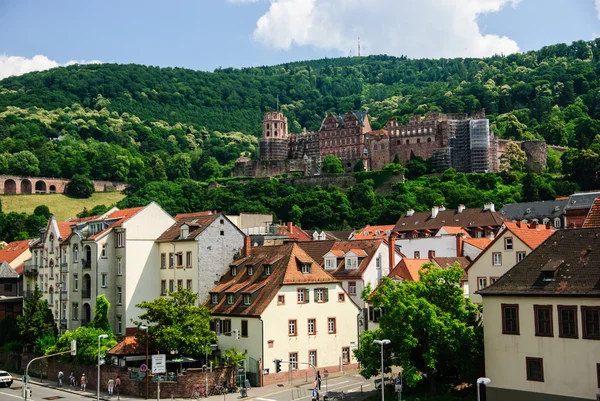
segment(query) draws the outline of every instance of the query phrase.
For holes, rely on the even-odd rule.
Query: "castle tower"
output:
[[[259,154],[261,160],[286,160],[288,156],[289,139],[288,134],[288,125],[287,118],[283,116],[283,113],[279,111],[271,111],[264,114],[262,134],[262,137],[259,143]]]

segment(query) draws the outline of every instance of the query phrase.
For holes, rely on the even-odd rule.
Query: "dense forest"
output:
[[[206,179],[228,175],[234,160],[243,153],[255,154],[263,111],[275,109],[277,101],[290,122],[291,131],[300,132],[302,128],[317,129],[326,112],[362,109],[369,111],[375,129],[383,127],[389,118],[407,121],[409,115],[434,110],[449,112],[470,112],[485,107],[496,135],[504,138],[525,139],[542,138],[551,144],[569,146],[557,171],[570,176],[587,188],[595,186],[600,156],[600,39],[544,47],[538,51],[479,59],[412,60],[404,57],[374,56],[316,60],[274,66],[239,69],[219,69],[213,72],[116,64],[77,65],[3,79],[0,85],[0,172],[69,177],[78,169],[94,178],[150,181],[181,178]]]

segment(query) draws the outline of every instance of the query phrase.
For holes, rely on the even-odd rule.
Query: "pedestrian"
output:
[[[72,371],[70,374],[69,378],[71,387],[75,387],[76,380],[75,375],[76,374]]]
[[[317,381],[318,389],[320,392],[321,388],[321,378],[320,371],[317,371]]]
[[[81,377],[80,382],[81,389],[82,391],[86,391],[87,380],[86,375],[84,372]]]
[[[62,387],[62,382],[64,375],[63,371],[61,370],[59,370],[58,375],[58,386],[61,387]]]
[[[315,387],[312,392],[312,401],[319,401],[319,394],[317,389]]]
[[[120,390],[121,380],[118,374],[115,381],[115,387],[117,391],[117,395],[121,394],[120,393]]]
[[[108,393],[109,395],[113,395],[114,385],[114,381],[112,377],[110,377],[108,381]]]

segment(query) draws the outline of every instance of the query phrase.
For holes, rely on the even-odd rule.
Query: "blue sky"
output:
[[[171,0],[105,0],[96,2],[77,0],[0,0],[0,78],[74,62],[98,61],[180,67],[202,70],[212,70],[219,67],[238,67],[275,64],[290,61],[356,55],[356,39],[361,36],[362,54],[407,55],[412,58],[481,56],[539,49],[544,45],[577,40],[589,40],[600,35],[599,0]]]

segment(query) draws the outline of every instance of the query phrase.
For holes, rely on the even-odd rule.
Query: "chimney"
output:
[[[461,213],[465,210],[465,206],[464,204],[460,204],[459,206],[458,204],[458,208],[457,212],[459,213]]]
[[[439,211],[439,207],[438,206],[434,206],[433,208],[432,206],[431,213],[431,218],[433,219],[437,217]]]
[[[548,230],[550,230],[552,226],[550,223],[550,221],[547,221],[545,225],[545,228]]]
[[[538,221],[534,219],[531,223],[530,226],[532,229],[536,229],[538,225]]]
[[[409,217],[413,216],[415,212],[414,209],[410,208],[412,209],[410,209],[406,212],[406,216]]]
[[[251,240],[250,236],[246,236],[244,239],[244,245],[243,252],[243,256],[246,257],[250,256]]]
[[[444,211],[446,210],[443,204],[439,206],[439,211],[442,212],[440,211]]]
[[[389,254],[389,271],[391,271],[395,266],[396,265],[395,260],[395,243],[397,238],[397,234],[396,233],[392,233],[389,238],[389,250],[388,248]]]
[[[484,211],[488,211],[495,212],[495,206],[493,202],[486,202],[484,205]]]
[[[521,228],[521,221],[520,220],[516,222],[517,227],[520,228]]]
[[[293,228],[293,224],[292,222],[288,222],[287,225],[287,231],[291,234],[293,234],[292,230]]]

